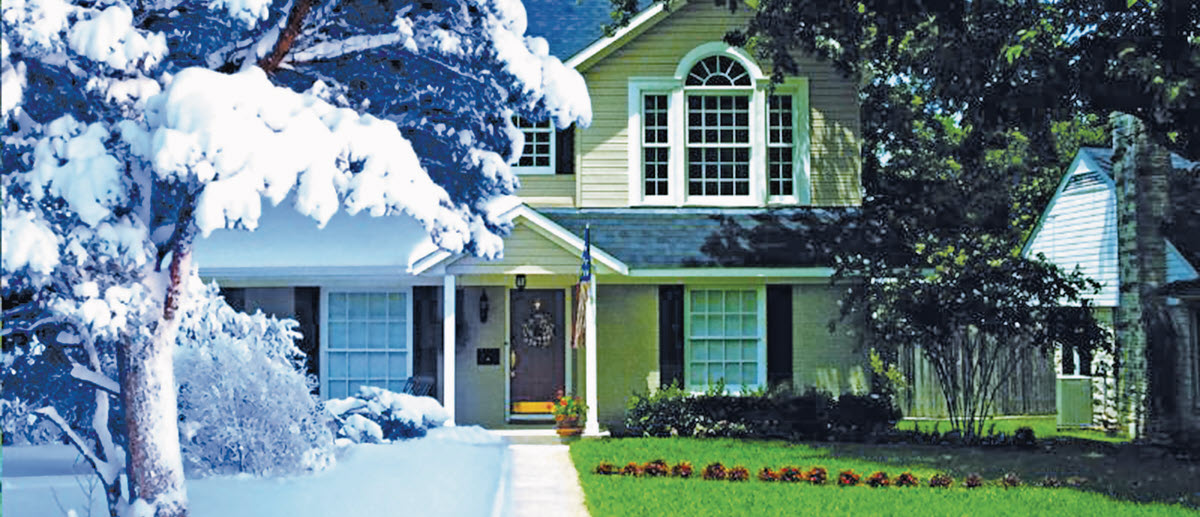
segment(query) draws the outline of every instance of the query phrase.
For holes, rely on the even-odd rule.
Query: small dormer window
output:
[[[810,198],[809,171],[807,80],[792,77],[770,90],[769,80],[743,51],[715,42],[699,46],[681,60],[673,78],[630,78],[630,203],[636,205],[761,206],[771,204],[807,204]]]

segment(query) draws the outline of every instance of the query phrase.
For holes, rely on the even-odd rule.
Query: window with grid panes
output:
[[[406,292],[329,292],[327,312],[326,372],[326,398],[341,398],[357,393],[360,386],[375,386],[398,392],[402,391],[404,382],[411,374],[411,349],[409,341],[408,297]]]
[[[743,52],[716,41],[698,46],[682,60],[673,77],[635,77],[629,79],[631,134],[629,157],[635,173],[629,177],[629,198],[632,205],[760,206],[810,203],[808,116],[808,87],[806,77],[790,77],[769,89],[767,78]]]
[[[793,97],[789,95],[770,95],[768,102],[767,168],[769,196],[792,196],[794,192],[794,142]]]
[[[668,137],[668,96],[663,94],[651,94],[643,96],[643,163],[644,191],[646,196],[665,196],[669,194],[669,165],[670,151]]]
[[[762,386],[763,380],[760,376],[765,344],[759,302],[760,291],[756,289],[689,289],[687,309],[687,355],[685,376],[689,389],[701,390],[721,380],[730,388],[737,390]]]
[[[690,71],[686,82],[687,98],[687,193],[692,196],[746,196],[750,194],[750,159],[751,155],[750,122],[751,78],[743,66],[735,60],[725,56],[711,56],[696,63]]]
[[[554,130],[550,120],[534,123],[523,119],[515,116],[514,123],[523,132],[525,141],[521,156],[515,166],[518,168],[517,172],[536,172],[553,173],[555,161],[553,141],[554,137]]]

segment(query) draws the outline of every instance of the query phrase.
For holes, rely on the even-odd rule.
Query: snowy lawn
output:
[[[282,478],[226,477],[187,480],[193,517],[239,517],[373,515],[491,516],[507,453],[503,440],[477,427],[432,428],[425,438],[389,444],[355,444],[340,450],[335,467],[313,475]],[[92,478],[87,465],[77,464],[77,454],[67,445],[3,448],[3,512],[6,517],[49,517],[63,514],[62,508],[76,510],[81,517],[89,514],[84,508],[88,495],[84,489]],[[90,496],[93,516],[106,515],[102,491],[98,485]]]

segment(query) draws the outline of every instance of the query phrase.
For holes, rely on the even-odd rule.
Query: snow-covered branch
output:
[[[84,439],[62,418],[54,407],[49,406],[37,410],[33,413],[47,419],[60,428],[70,441],[95,470],[105,484],[115,484],[122,465],[99,458]]]
[[[386,34],[352,36],[343,40],[321,42],[303,50],[292,53],[289,61],[296,62],[305,62],[321,60],[332,60],[349,54],[371,50],[396,44],[402,40],[403,36],[397,33],[390,33]]]
[[[78,363],[73,363],[70,375],[77,380],[91,384],[96,387],[104,390],[115,395],[120,394],[120,388],[117,382],[103,374]]]

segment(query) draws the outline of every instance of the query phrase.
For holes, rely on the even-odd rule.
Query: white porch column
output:
[[[596,288],[596,276],[594,271],[590,279],[590,294],[587,298],[585,320],[585,402],[587,406],[584,434],[590,436],[597,436],[600,432],[598,423],[597,362],[596,298],[598,294]]]
[[[449,416],[446,426],[453,426],[455,419],[455,375],[456,309],[456,277],[447,273],[444,277],[443,295],[443,404]]]

